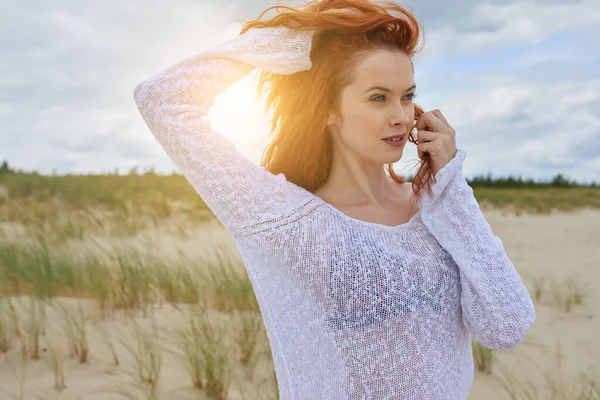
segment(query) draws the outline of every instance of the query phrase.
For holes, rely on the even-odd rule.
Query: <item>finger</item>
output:
[[[421,143],[430,142],[434,140],[439,137],[439,133],[425,130],[418,130],[417,133],[417,137],[418,143]]]
[[[436,116],[430,112],[426,112],[418,120],[416,125],[418,130],[426,130],[436,132],[440,132],[447,131],[447,126]]]
[[[438,154],[440,146],[439,145],[437,140],[433,140],[435,141],[420,143],[417,145],[417,149],[419,153],[419,158],[422,158],[423,153],[427,153],[432,157],[436,157]]]
[[[431,111],[435,116],[447,126],[451,128],[451,125],[439,109],[436,109]]]
[[[429,152],[431,148],[430,142],[425,142],[423,143],[419,143],[417,146],[418,155],[419,159],[422,159],[425,153],[429,153]]]

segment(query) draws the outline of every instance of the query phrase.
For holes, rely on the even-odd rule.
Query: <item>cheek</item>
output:
[[[406,108],[406,112],[408,115],[411,121],[414,121],[415,117],[415,112],[414,103],[412,104]]]
[[[354,148],[358,153],[366,151],[370,153],[370,150],[376,143],[375,139],[381,135],[381,127],[382,125],[379,119],[374,116],[362,114],[355,114],[349,117],[342,133],[343,140],[349,147]]]
[[[345,110],[344,119],[344,130],[347,135],[352,136],[352,140],[368,139],[379,135],[386,122],[386,115],[384,111],[367,105],[363,105],[361,106],[349,107]]]

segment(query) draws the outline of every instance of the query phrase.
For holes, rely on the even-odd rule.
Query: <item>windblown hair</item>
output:
[[[300,8],[278,5],[268,8],[255,20],[246,22],[240,35],[251,29],[283,25],[296,30],[314,30],[311,52],[312,69],[288,75],[260,71],[258,90],[259,96],[269,87],[266,103],[267,110],[272,112],[271,129],[271,140],[264,153],[261,165],[273,174],[284,173],[287,180],[311,192],[322,186],[328,178],[333,156],[333,143],[326,126],[329,109],[339,110],[339,96],[341,89],[351,83],[353,78],[352,70],[366,55],[369,51],[377,49],[400,50],[411,58],[421,49],[419,41],[422,30],[412,13],[390,1],[371,2],[367,0],[323,0],[309,3]],[[418,197],[423,186],[429,191],[432,167],[430,155],[425,152],[412,183],[414,195]],[[386,167],[392,179],[399,183],[405,183],[406,177],[395,173],[390,162]],[[262,20],[265,13],[273,9],[278,12],[273,18]],[[415,104],[415,120],[421,116],[425,110]],[[408,140],[416,145],[417,139],[411,129]]]

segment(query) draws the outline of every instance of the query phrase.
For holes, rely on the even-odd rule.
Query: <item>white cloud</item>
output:
[[[490,170],[499,175],[519,174],[531,177],[539,176],[548,177],[559,172],[567,172],[587,182],[599,178],[600,170],[591,170],[582,165],[581,153],[577,149],[585,148],[589,157],[600,158],[600,141],[594,143],[589,140],[600,135],[600,114],[587,105],[600,101],[600,79],[583,84],[566,81],[554,84],[532,83],[525,81],[511,81],[504,79],[499,83],[484,87],[479,91],[463,92],[446,100],[441,108],[446,111],[449,121],[455,121],[459,142],[467,144],[473,156],[471,161],[488,163]]]
[[[2,5],[3,23],[0,27],[2,60],[0,67],[0,159],[7,159],[18,168],[82,172],[131,168],[138,165],[169,172],[174,168],[143,122],[134,105],[132,91],[136,84],[180,60],[235,35],[241,25],[233,19],[253,18],[275,2],[234,0],[225,2],[184,0],[168,2],[81,2],[63,0],[59,2],[43,2],[28,8],[26,2],[9,2]],[[415,13],[426,29],[427,47],[422,63],[424,73],[419,76],[419,101],[443,111],[460,134],[460,141],[469,151],[465,174],[492,172],[496,175],[514,173],[544,178],[562,170],[580,179],[598,179],[600,151],[600,75],[591,61],[600,36],[600,4],[595,0],[568,2],[540,0],[482,2],[478,0],[422,0],[414,2]],[[210,113],[213,126],[236,144],[242,154],[258,163],[269,137],[261,105],[249,99],[254,81],[249,77],[219,97]],[[529,45],[531,51],[512,60],[485,61],[499,48],[509,49]],[[569,39],[558,48],[543,45],[550,38],[577,31],[585,40]],[[477,67],[456,65],[453,71],[431,68],[465,56],[465,62],[477,60]],[[417,158],[410,144],[398,168]],[[241,120],[245,129],[238,129]]]
[[[538,43],[554,33],[571,29],[593,26],[600,35],[600,29],[596,28],[600,20],[600,6],[596,0],[585,0],[576,5],[565,3],[546,3],[530,0],[516,2],[502,3],[494,3],[484,2],[474,6],[463,24],[447,25],[437,28],[435,24],[425,28],[426,51],[423,57],[427,59],[434,59],[447,55],[462,52],[471,52],[512,45]]]
[[[6,5],[7,24],[0,25],[0,33],[12,39],[0,43],[0,50],[5,56],[0,64],[0,120],[4,129],[0,134],[0,159],[7,159],[19,168],[32,169],[48,172],[52,170],[82,172],[117,167],[127,168],[136,163],[151,162],[169,170],[173,168],[147,130],[135,108],[132,92],[136,84],[182,58],[235,34],[240,24],[233,22],[233,8],[210,2],[191,3],[177,2],[162,5],[147,3],[142,7],[129,2],[90,3],[84,4],[74,1],[61,7],[47,3],[32,8],[17,2]],[[97,156],[80,151],[82,144],[87,142],[89,148],[97,144]],[[111,147],[97,141],[109,133],[116,145]],[[128,131],[118,128],[122,119],[134,124]],[[141,154],[140,149],[145,149],[146,157]],[[147,141],[150,145],[139,147]]]

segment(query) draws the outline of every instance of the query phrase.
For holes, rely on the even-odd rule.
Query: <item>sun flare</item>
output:
[[[241,153],[255,163],[259,165],[262,152],[268,143],[270,127],[268,117],[265,113],[264,99],[259,97],[256,92],[258,81],[258,73],[254,71],[247,76],[236,82],[215,98],[212,106],[209,111],[209,118],[212,128],[232,142]]]

